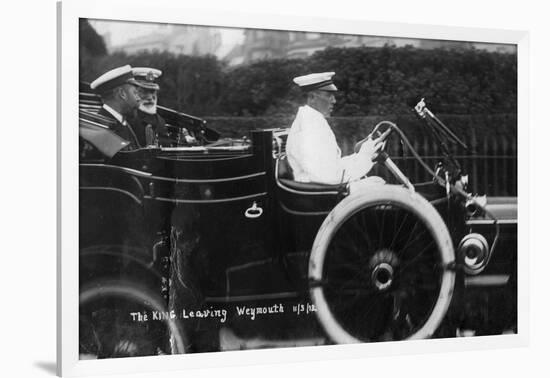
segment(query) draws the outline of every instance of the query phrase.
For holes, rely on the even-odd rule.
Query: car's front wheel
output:
[[[348,343],[427,338],[433,335],[446,313],[450,303],[455,281],[453,244],[446,225],[434,207],[420,195],[402,187],[390,185],[375,185],[370,188],[351,195],[338,204],[326,218],[315,239],[309,262],[310,295],[317,309],[317,316],[327,335],[336,343]]]

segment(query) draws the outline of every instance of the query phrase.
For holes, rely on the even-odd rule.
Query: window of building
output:
[[[306,39],[311,40],[319,39],[320,37],[320,33],[306,33]]]

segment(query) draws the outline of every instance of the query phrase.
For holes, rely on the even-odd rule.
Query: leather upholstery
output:
[[[278,160],[278,165],[277,178],[281,184],[287,187],[298,191],[311,192],[340,192],[345,190],[346,184],[326,184],[310,182],[307,183],[294,181],[293,178],[292,170],[285,155]]]

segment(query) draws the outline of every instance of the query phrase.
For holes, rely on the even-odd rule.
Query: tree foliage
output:
[[[225,88],[227,95],[223,100],[224,111],[232,115],[252,115],[256,116],[263,115],[292,114],[295,110],[296,101],[300,101],[300,92],[295,90],[292,78],[301,74],[305,69],[305,60],[273,59],[256,62],[247,66],[238,67],[227,72]]]
[[[90,24],[87,19],[79,18],[79,28],[80,50],[81,54],[84,50],[88,55],[105,55],[107,51],[104,40],[95,30]]]
[[[88,75],[88,74],[92,67],[89,62],[93,60],[106,55],[107,51],[105,43],[103,39],[90,24],[87,19],[79,18],[79,63],[80,75]]]
[[[297,107],[303,103],[303,95],[292,81],[292,77],[313,72],[336,71],[334,80],[339,89],[333,116],[352,116],[408,114],[417,101],[424,97],[432,110],[438,113],[457,114],[484,114],[515,113],[517,100],[517,54],[505,54],[476,50],[424,50],[411,47],[357,48],[328,48],[305,59],[287,59],[265,60],[233,68],[213,56],[197,56],[178,55],[167,52],[145,52],[129,55],[120,52],[107,54],[103,41],[85,20],[81,20],[80,78],[84,81],[91,81],[109,69],[126,64],[155,67],[162,70],[160,104],[200,116],[287,116],[295,114]]]
[[[375,48],[359,47],[361,48],[329,48],[313,55],[309,60],[309,67],[312,72],[333,70],[337,73],[333,79],[340,90],[334,114],[339,116],[352,115],[371,115],[404,114],[421,98],[425,97],[433,110],[442,113],[459,114],[506,113],[516,112],[517,90],[517,62],[515,54],[503,54],[477,50],[448,50],[444,49],[426,50],[409,47],[397,48],[393,47]]]

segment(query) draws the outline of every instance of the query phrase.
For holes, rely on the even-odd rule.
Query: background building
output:
[[[438,48],[464,50],[471,49],[478,49],[501,53],[515,53],[515,45],[510,45],[455,41],[428,40],[374,36],[367,36],[310,32],[211,27],[205,26],[144,23],[101,20],[89,20],[91,24],[103,38],[109,53],[120,51],[133,54],[144,51],[168,52],[193,56],[214,55],[223,60],[230,66],[242,65],[266,59],[305,58],[328,47],[382,47],[387,46],[403,47],[408,45],[419,49],[433,49]]]
[[[457,41],[425,40],[376,36],[365,36],[308,32],[264,30],[254,29],[244,29],[244,42],[235,46],[224,58],[230,65],[248,64],[259,60],[279,58],[305,58],[318,51],[323,50],[328,47],[377,47],[392,46],[399,47],[410,46],[423,49],[433,49],[438,48],[466,50],[471,48],[503,53],[515,53],[515,46],[509,45],[481,43]]]
[[[122,42],[114,43],[110,39],[111,33],[109,32],[104,34],[104,39],[110,52],[122,51],[128,54],[133,54],[145,51],[153,52],[156,51],[161,52],[168,51],[176,54],[195,55],[216,55],[221,46],[221,32],[219,28],[214,28],[201,26],[189,25],[153,24],[149,24],[133,37],[128,38]]]

